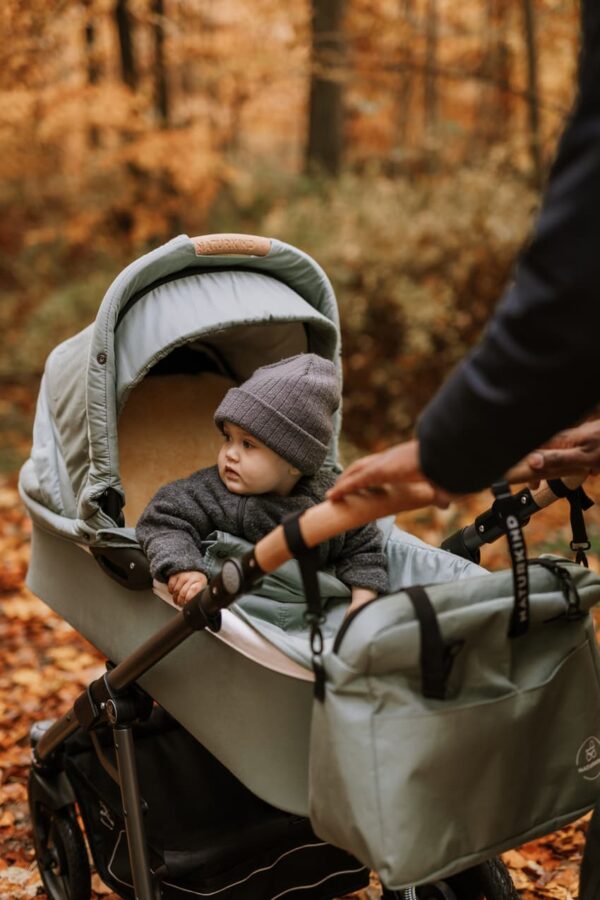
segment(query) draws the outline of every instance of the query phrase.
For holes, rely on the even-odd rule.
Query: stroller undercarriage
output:
[[[121,722],[74,736],[63,744],[60,762],[53,772],[47,768],[31,771],[30,800],[36,848],[44,885],[51,900],[90,900],[90,874],[85,843],[77,821],[77,810],[83,820],[95,866],[103,881],[123,898],[247,897],[251,900],[274,896],[321,898],[350,891],[368,883],[368,871],[347,853],[330,847],[315,836],[306,819],[276,810],[255,797],[160,708],[152,706],[140,691],[131,692],[127,714],[132,714],[138,701],[147,720],[131,726]]]

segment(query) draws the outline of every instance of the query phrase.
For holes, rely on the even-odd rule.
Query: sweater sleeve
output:
[[[191,487],[191,479],[182,479],[164,486],[157,492],[142,514],[136,528],[136,536],[149,560],[151,573],[154,578],[166,582],[171,575],[181,571],[206,571],[200,547],[201,542],[213,529],[212,520],[200,503]]]
[[[565,426],[570,426],[600,400],[600,355],[597,348],[600,325],[600,254],[597,247],[600,230],[600,4],[589,1],[583,4],[584,37],[578,102],[563,135],[531,242],[522,255],[511,287],[497,310],[480,345],[457,368],[422,414],[417,428],[423,472],[437,484],[453,492],[467,492],[483,488],[500,477],[505,470]]]
[[[385,556],[383,552],[381,532],[375,523],[370,523],[366,525],[348,532],[344,537],[343,547],[336,559],[335,564],[337,577],[347,585],[372,589],[378,593],[385,593],[388,589],[388,577]]]

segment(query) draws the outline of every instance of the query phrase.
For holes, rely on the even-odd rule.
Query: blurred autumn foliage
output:
[[[231,231],[273,235],[312,253],[332,279],[340,303],[345,361],[345,429],[347,455],[381,447],[409,433],[420,410],[449,370],[477,338],[510,275],[518,249],[527,236],[558,136],[574,95],[580,5],[574,0],[306,0],[293,3],[252,0],[3,0],[0,13],[0,393],[0,560],[0,900],[34,896],[41,888],[32,861],[25,795],[30,720],[61,714],[101,665],[96,652],[30,594],[22,583],[28,559],[28,528],[14,488],[16,469],[27,454],[37,385],[49,349],[90,322],[109,283],[128,262],[175,234]],[[574,898],[585,823],[579,823],[557,836],[513,852],[507,859],[523,898]],[[489,499],[482,496],[445,512],[420,512],[404,517],[403,525],[433,543],[475,515]],[[560,503],[531,523],[529,534],[533,549],[563,552],[567,541]],[[507,562],[496,544],[484,561],[495,568]],[[600,519],[592,512],[591,539],[600,539]],[[107,893],[96,879],[94,897]]]
[[[313,254],[331,276],[340,299],[345,345],[347,435],[362,450],[408,433],[417,414],[451,366],[473,342],[503,289],[537,203],[539,182],[546,171],[573,94],[579,8],[575,0],[472,0],[458,5],[447,0],[308,0],[290,5],[261,0],[81,0],[6,0],[0,11],[0,325],[4,339],[0,376],[4,385],[35,383],[50,348],[88,323],[111,280],[127,262],[179,232],[244,231],[283,237]],[[24,411],[10,402],[7,427],[18,427]],[[2,459],[4,469],[14,468],[18,453]]]

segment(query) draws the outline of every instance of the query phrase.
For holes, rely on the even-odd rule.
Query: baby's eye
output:
[[[252,449],[255,445],[249,441],[247,440],[243,440],[242,444],[245,450],[246,449]]]
[[[223,435],[224,442],[226,443],[230,442],[231,438],[231,437],[228,433],[224,432]]]

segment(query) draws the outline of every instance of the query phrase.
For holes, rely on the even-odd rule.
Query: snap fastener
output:
[[[101,352],[97,354],[97,362],[102,365],[106,364],[107,358],[107,354],[103,352]]]

